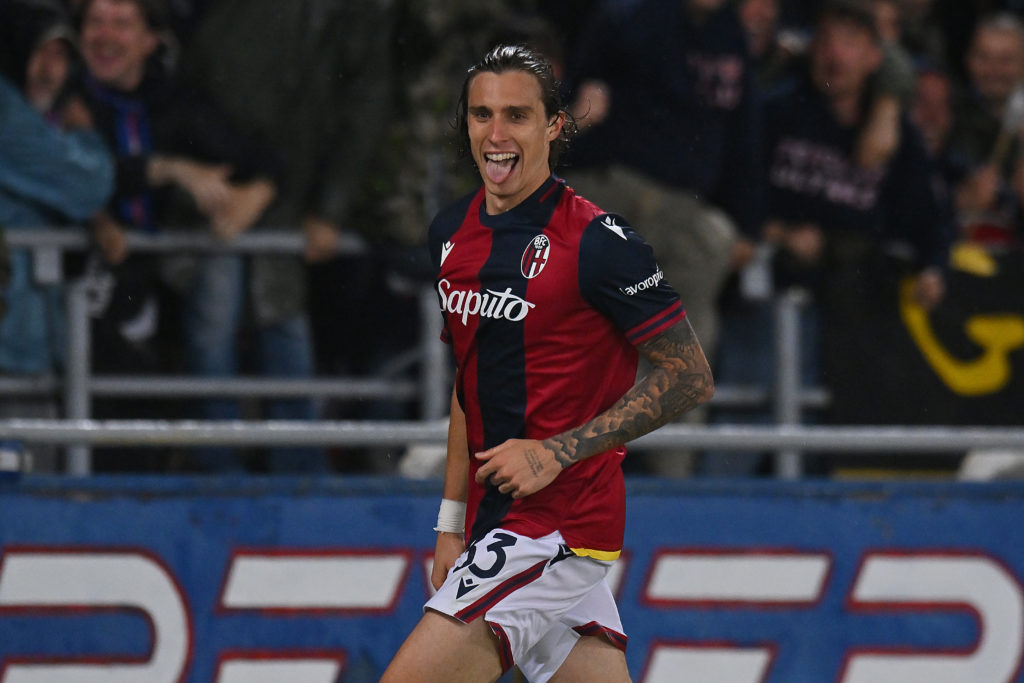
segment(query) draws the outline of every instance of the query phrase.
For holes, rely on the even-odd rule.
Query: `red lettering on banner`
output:
[[[874,551],[865,554],[846,603],[850,612],[905,613],[969,612],[978,622],[978,639],[971,646],[956,650],[915,651],[896,645],[886,648],[859,648],[851,650],[845,660],[838,679],[844,683],[1003,683],[1016,680],[1021,670],[1024,641],[1024,591],[1012,571],[997,559],[987,554],[958,551]]]
[[[787,608],[811,606],[821,601],[831,572],[832,560],[828,553],[773,549],[688,549],[675,550],[660,549],[656,552],[644,585],[642,601],[655,607],[728,608]],[[752,646],[702,642],[657,642],[651,648],[642,681],[646,683],[682,683],[686,681],[714,681],[722,683],[761,683],[767,679],[778,646],[770,644]]]
[[[0,668],[0,679],[5,683],[45,680],[49,683],[126,683],[143,680],[159,683],[183,682],[192,656],[192,625],[185,595],[173,574],[160,559],[145,549],[60,547],[7,547],[0,559],[0,612],[47,616],[62,614],[119,611],[142,614],[149,622],[152,645],[146,657],[7,657]]]
[[[1024,657],[1024,587],[1012,568],[992,554],[982,551],[914,549],[865,551],[848,589],[843,616],[857,623],[866,614],[912,620],[970,616],[978,633],[951,647],[926,649],[916,645],[928,631],[910,643],[885,635],[884,648],[837,644],[822,664],[837,683],[1006,683],[1020,679]],[[148,623],[151,647],[141,655],[28,656],[14,651],[18,642],[0,644],[1,683],[127,683],[137,681],[179,683],[186,680],[194,655],[194,629],[187,597],[169,567],[149,550],[136,548],[11,546],[0,553],[0,615],[46,617],[116,612],[139,615]],[[274,618],[291,615],[311,615],[394,618],[414,565],[422,570],[429,590],[430,554],[404,549],[269,549],[237,549],[228,557],[214,613]],[[826,551],[741,547],[656,549],[635,599],[655,610],[807,610],[821,604],[832,582],[834,558]],[[729,640],[655,639],[649,647],[640,683],[711,681],[718,683],[763,683],[781,674],[780,643],[748,639],[729,631]],[[287,680],[334,683],[350,664],[347,649],[228,649],[216,656],[214,683],[260,683]],[[607,576],[612,592],[620,594],[633,559],[625,554]],[[861,642],[872,642],[872,631],[859,622],[857,633],[869,634]]]

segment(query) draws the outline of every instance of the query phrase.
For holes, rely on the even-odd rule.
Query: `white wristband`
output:
[[[437,525],[433,531],[460,534],[464,533],[466,510],[466,503],[447,499],[442,499],[438,515]]]

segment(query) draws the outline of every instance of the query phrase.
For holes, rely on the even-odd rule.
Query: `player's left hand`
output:
[[[489,479],[501,493],[511,494],[513,498],[522,498],[538,491],[552,482],[563,469],[555,458],[554,452],[544,446],[541,441],[534,440],[510,439],[502,444],[483,452],[478,453],[474,456],[485,463],[476,472],[476,482],[482,484]]]

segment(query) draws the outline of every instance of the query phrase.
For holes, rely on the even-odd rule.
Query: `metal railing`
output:
[[[90,420],[93,397],[192,398],[229,397],[307,397],[353,399],[417,400],[422,419],[438,419],[447,413],[449,391],[446,353],[440,340],[441,324],[432,290],[424,286],[419,293],[419,340],[416,350],[406,361],[420,364],[419,381],[395,377],[316,377],[307,379],[256,377],[206,378],[172,375],[98,375],[92,371],[90,323],[87,296],[83,282],[73,281],[66,284],[67,348],[64,376],[0,377],[0,395],[61,395],[68,424]],[[243,234],[226,244],[209,234],[193,231],[168,231],[155,234],[127,233],[128,250],[141,253],[179,253],[301,254],[306,244],[303,235],[295,230],[262,230]],[[46,264],[47,279],[52,280],[61,253],[86,250],[90,244],[83,231],[71,229],[7,229],[5,237],[9,247],[31,249],[34,264]],[[92,470],[87,438],[62,440],[68,447],[67,469],[70,474],[84,474]],[[370,252],[364,241],[352,234],[343,233],[339,242],[339,255],[360,256]],[[0,420],[0,436],[32,442],[50,442],[37,435],[25,439],[19,429],[8,421]]]
[[[364,445],[401,446],[418,444],[442,445],[447,439],[447,420],[417,421],[180,421],[0,419],[0,428],[10,437],[38,443],[57,444],[83,442],[93,445],[150,447],[173,445],[250,446],[360,446]],[[973,449],[988,450],[1024,448],[1024,427],[902,427],[860,426],[842,427],[801,425],[787,426],[691,426],[672,423],[634,441],[632,445],[648,449],[709,448],[726,450],[848,452],[953,453]],[[782,478],[795,478],[792,473]]]
[[[424,284],[420,292],[419,343],[411,355],[420,367],[418,380],[385,377],[292,379],[252,377],[211,378],[93,374],[90,362],[90,326],[83,285],[74,281],[67,286],[68,340],[67,366],[63,377],[0,377],[0,395],[63,395],[65,420],[0,419],[0,436],[32,443],[68,445],[67,472],[76,476],[91,472],[90,446],[221,445],[301,445],[342,446],[440,444],[446,439],[445,417],[450,389],[447,351],[440,340],[441,322],[433,290]],[[807,299],[799,290],[778,294],[774,299],[776,383],[772,388],[718,385],[713,405],[738,407],[771,406],[776,424],[770,427],[669,425],[637,441],[638,446],[652,449],[671,448],[774,451],[776,476],[790,480],[802,476],[802,451],[830,452],[845,451],[953,452],[979,448],[1009,448],[1024,450],[1024,429],[949,428],[801,427],[803,409],[826,407],[829,398],[825,390],[800,386],[800,311]],[[314,397],[419,400],[420,422],[327,421],[303,422],[96,421],[90,418],[92,397]],[[135,252],[175,252],[301,253],[305,240],[296,230],[247,233],[226,244],[199,232],[170,232],[153,235],[128,234],[128,247]],[[7,241],[12,248],[31,248],[40,263],[51,263],[60,252],[84,250],[89,245],[84,233],[65,230],[7,230]],[[368,253],[364,242],[348,234],[341,241],[341,253],[356,256]]]

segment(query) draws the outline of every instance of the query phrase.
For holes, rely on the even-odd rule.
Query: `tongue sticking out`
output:
[[[509,156],[509,158],[494,159],[488,158],[485,163],[485,172],[487,176],[493,183],[498,184],[502,183],[510,176],[515,165],[518,160],[517,156]]]

